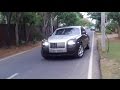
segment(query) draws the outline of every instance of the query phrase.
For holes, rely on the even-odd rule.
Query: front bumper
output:
[[[55,53],[50,53],[49,51],[49,47],[44,47],[43,45],[41,52],[43,56],[70,56],[75,54],[78,48],[77,49],[77,45],[73,45],[75,46],[67,46],[67,52],[57,53],[59,52]]]

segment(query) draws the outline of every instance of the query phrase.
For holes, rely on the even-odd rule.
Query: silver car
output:
[[[56,29],[52,35],[46,40],[42,40],[42,47],[41,52],[42,56],[46,59],[49,59],[51,55],[52,56],[56,56],[67,55],[71,55],[77,57],[82,57],[84,54],[85,49],[89,49],[89,37],[86,32],[84,28],[80,26],[67,26],[69,27],[64,27]]]

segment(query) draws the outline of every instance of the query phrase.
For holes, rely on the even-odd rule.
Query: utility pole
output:
[[[101,31],[102,35],[101,40],[102,51],[104,52],[106,49],[106,44],[105,31],[105,19],[106,15],[105,17],[105,12],[101,12]]]

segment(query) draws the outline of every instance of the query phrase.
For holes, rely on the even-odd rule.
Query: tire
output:
[[[82,58],[84,54],[84,48],[82,44],[81,43],[77,50],[75,54],[75,57],[78,58]],[[81,52],[81,50],[82,50],[82,51]]]
[[[87,49],[91,48],[89,46],[89,44],[87,44],[86,49]]]
[[[41,54],[43,58],[49,60],[51,58],[42,51],[44,50],[41,50]]]

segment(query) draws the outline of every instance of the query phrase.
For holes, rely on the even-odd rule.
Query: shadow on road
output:
[[[79,59],[72,56],[58,56],[54,57],[50,57],[49,59],[45,59],[43,60],[53,61],[57,61],[55,60],[60,61],[73,60],[77,60]]]
[[[43,60],[50,61],[64,61],[68,60],[66,61],[75,60],[80,60],[88,56],[86,55],[89,53],[90,49],[89,50],[85,50],[84,54],[82,58],[77,58],[73,56],[56,56],[52,57],[52,56],[48,59],[44,59],[43,57]]]

